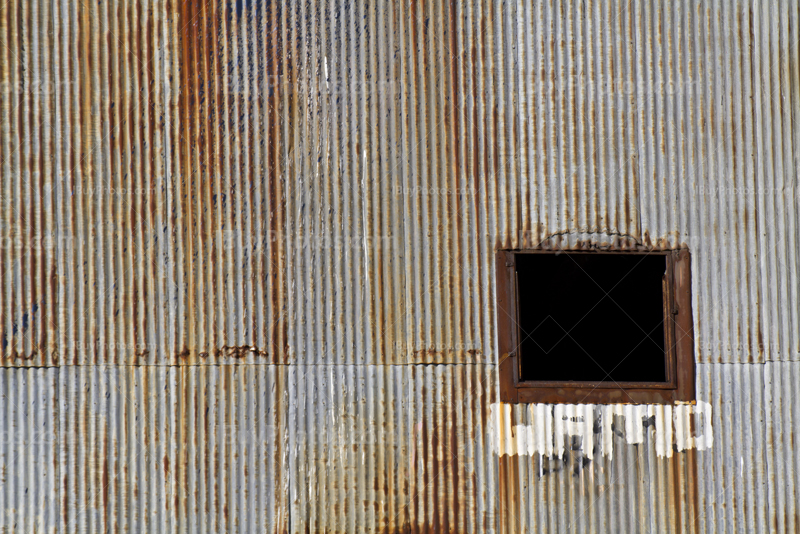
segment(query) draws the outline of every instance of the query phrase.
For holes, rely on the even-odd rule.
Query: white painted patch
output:
[[[646,436],[655,441],[656,452],[659,457],[671,457],[674,451],[684,451],[689,449],[706,450],[713,445],[712,408],[708,402],[697,401],[696,405],[558,405],[537,404],[517,405],[494,402],[491,406],[492,451],[500,455],[525,455],[562,456],[576,440],[580,442],[579,449],[590,460],[596,452],[612,459],[615,439],[623,439],[628,444],[639,444],[644,442]]]

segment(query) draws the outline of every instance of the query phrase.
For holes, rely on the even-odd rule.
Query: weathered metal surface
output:
[[[605,531],[795,532],[800,526],[797,515],[798,451],[792,440],[800,430],[796,415],[799,402],[796,393],[800,370],[797,362],[770,362],[766,364],[702,364],[698,366],[698,399],[697,405],[667,406],[520,405],[502,404],[493,405],[490,431],[495,437],[492,447],[500,457],[500,492],[506,497],[500,524],[506,532]]]
[[[491,253],[495,247],[546,246],[690,247],[698,262],[694,269],[698,362],[756,362],[800,359],[800,315],[797,311],[798,212],[796,116],[799,112],[796,3],[764,4],[753,10],[739,2],[627,4],[614,2],[581,3],[564,10],[550,3],[411,4],[411,18],[401,4],[369,5],[166,3],[74,6],[11,2],[2,9],[11,45],[3,50],[3,186],[4,190],[3,365],[110,363],[490,363],[494,361]],[[53,34],[41,28],[57,18]]]
[[[603,532],[654,532],[695,531],[701,512],[698,508],[697,465],[697,450],[712,448],[715,435],[710,423],[712,407],[702,402],[697,406],[631,405],[622,406],[505,404],[493,406],[493,427],[500,464],[500,489],[503,503],[500,530],[504,532],[557,532],[580,531]],[[696,437],[689,428],[697,424]]]
[[[714,447],[698,452],[699,525],[701,531],[752,532],[794,532],[798,525],[779,528],[775,520],[777,502],[770,496],[770,489],[777,480],[770,464],[778,457],[783,457],[787,451],[772,444],[767,435],[770,420],[775,412],[770,399],[771,394],[765,365],[707,364],[698,367],[698,393],[712,405],[714,436]],[[787,389],[782,394],[790,394]]]
[[[491,451],[488,408],[496,397],[496,377],[492,366],[474,365],[431,366],[290,366],[290,439],[292,474],[290,482],[292,529],[297,532],[492,532],[497,522],[497,468]]]
[[[289,528],[288,455],[286,366],[72,366],[59,368],[59,462],[62,468],[58,486],[60,503],[60,532],[128,532],[286,532]]]
[[[795,531],[797,453],[790,443],[798,425],[790,370],[780,389],[765,380],[765,367],[793,365],[798,358],[798,261],[797,118],[800,111],[798,37],[799,3],[668,2],[517,2],[507,12],[506,57],[513,58],[514,87],[509,92],[509,168],[499,182],[508,196],[498,198],[497,245],[506,248],[536,246],[575,248],[618,246],[653,248],[688,246],[693,253],[693,301],[698,367],[698,402],[709,402],[714,416],[712,448],[672,456],[663,474],[651,479],[646,467],[666,464],[646,450],[658,447],[659,424],[648,428],[635,448],[624,448],[623,458],[636,458],[637,475],[624,470],[609,487],[605,466],[595,461],[574,476],[563,473],[528,480],[525,475],[543,456],[500,456],[501,507],[511,510],[500,523],[508,530],[609,530]],[[568,445],[555,460],[563,470],[564,457],[575,467],[575,454]],[[533,436],[547,444],[551,429],[534,425]],[[510,418],[508,430],[527,424],[524,412]],[[769,403],[779,395],[785,398],[778,418]],[[604,408],[585,408],[591,417]]]
[[[58,376],[58,414],[46,407],[35,416],[58,422],[58,450],[11,447],[2,489],[6,525],[27,526],[41,509],[43,530],[316,530],[568,530],[716,530],[798,529],[797,362],[800,358],[797,155],[800,151],[800,5],[796,2],[558,2],[189,2],[170,0],[73,3],[13,0],[0,5],[0,204],[0,319],[3,392],[53,400],[51,376]],[[661,426],[638,427],[637,416],[611,419],[632,428],[609,433],[615,455],[598,454],[585,466],[571,443],[559,457],[503,453],[509,436],[490,424],[497,389],[493,259],[495,248],[531,247],[690,247],[699,400],[712,407],[712,443],[667,454],[681,428],[687,444],[696,438],[685,407],[673,407],[673,442],[660,438]],[[229,423],[257,432],[258,444],[230,440]],[[529,407],[516,407],[508,423],[538,428]],[[12,429],[23,415],[7,404],[0,425]],[[33,454],[61,470],[57,486]],[[607,408],[567,408],[586,418]],[[546,444],[562,438],[537,431],[534,437]]]
[[[52,69],[52,13],[39,2],[9,2],[2,7],[0,19],[0,33],[3,44],[0,54],[0,84],[3,90],[0,105],[0,159],[2,216],[0,226],[0,272],[3,280],[0,295],[0,329],[2,333],[1,359],[4,365],[35,365],[52,364],[57,357],[58,338],[57,277],[57,221],[53,189],[56,179],[52,154],[60,144],[53,130],[53,101],[50,95],[59,82]]]
[[[580,248],[588,246],[673,247],[685,244],[692,251],[697,360],[703,362],[756,362],[800,359],[800,325],[797,312],[798,272],[798,170],[796,161],[800,148],[797,126],[799,107],[798,2],[639,2],[632,4],[617,1],[569,2],[511,2],[507,14],[505,55],[512,60],[509,68],[507,165],[497,178],[497,223],[489,227],[501,247],[538,246]]]
[[[496,523],[496,469],[487,428],[496,379],[492,366],[257,366],[113,366],[66,367],[59,370],[60,440],[58,446],[64,468],[60,485],[63,532],[85,528],[94,531],[229,531],[270,532],[437,531],[490,532]]]
[[[764,417],[766,421],[765,448],[767,452],[767,472],[768,528],[774,531],[792,532],[800,530],[800,452],[798,440],[800,436],[800,397],[797,392],[800,382],[800,362],[770,362],[765,365]],[[761,465],[755,469],[764,469]],[[760,418],[755,420],[761,422]]]
[[[37,532],[50,533],[59,531],[58,477],[62,469],[57,452],[58,414],[57,399],[57,369],[0,369],[0,532]]]

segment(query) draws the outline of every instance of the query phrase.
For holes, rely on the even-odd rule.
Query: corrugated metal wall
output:
[[[799,232],[800,5],[796,2],[491,2],[312,2],[133,0],[92,3],[13,1],[0,5],[0,187],[2,246],[0,253],[0,384],[4,437],[0,489],[3,531],[491,531],[798,531],[800,399]],[[493,254],[497,247],[688,247],[692,250],[698,398],[696,407],[505,406],[497,403]]]

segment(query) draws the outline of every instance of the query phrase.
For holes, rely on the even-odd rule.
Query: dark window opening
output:
[[[520,352],[520,379],[524,381],[604,381],[627,382],[665,382],[667,374],[664,343],[664,307],[663,290],[666,262],[664,255],[563,253],[519,255],[516,262],[518,293]]]
[[[690,255],[687,249],[667,251],[563,251],[523,250],[497,251],[497,310],[500,392],[503,402],[588,403],[663,403],[694,400],[694,361]]]

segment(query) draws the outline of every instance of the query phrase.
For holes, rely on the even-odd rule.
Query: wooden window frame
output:
[[[500,400],[508,403],[631,404],[654,403],[661,404],[695,402],[695,369],[693,324],[691,304],[691,275],[690,254],[687,249],[661,251],[559,251],[571,254],[656,254],[665,256],[667,267],[664,286],[666,296],[664,308],[667,382],[620,382],[606,381],[588,382],[520,381],[519,311],[517,295],[516,256],[523,254],[555,254],[553,250],[498,250],[496,254],[497,298],[497,319],[499,355]],[[608,341],[613,344],[613,337]]]

